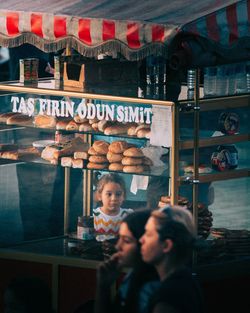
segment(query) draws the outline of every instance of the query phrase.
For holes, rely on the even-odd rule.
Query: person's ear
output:
[[[174,244],[172,240],[173,239],[165,239],[163,243],[163,252],[165,253],[169,253],[172,249]]]

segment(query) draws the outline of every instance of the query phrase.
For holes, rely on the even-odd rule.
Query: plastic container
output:
[[[207,97],[211,97],[216,95],[216,78],[217,68],[215,67],[207,67],[209,68],[205,68],[204,73],[204,96]]]

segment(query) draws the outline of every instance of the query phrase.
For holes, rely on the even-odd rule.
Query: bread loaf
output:
[[[122,161],[120,162],[124,165],[139,165],[143,164],[143,160],[144,162],[143,158],[139,158],[127,157],[123,157]]]
[[[109,151],[113,153],[119,154],[124,152],[128,147],[128,143],[125,141],[113,141],[109,146]]]
[[[123,167],[123,172],[130,173],[143,173],[144,171],[144,167],[141,165],[128,165]]]
[[[145,138],[150,139],[150,137],[151,131],[149,127],[149,129],[145,128],[138,130],[136,134],[138,138]]]
[[[87,168],[90,169],[103,169],[108,168],[108,165],[110,164],[106,163],[94,163],[90,162],[87,164]]]
[[[111,125],[113,123],[111,122],[106,120],[102,120],[98,122],[98,129],[100,132],[104,132],[105,128]]]
[[[69,121],[65,120],[59,120],[61,121],[57,121],[56,124],[56,129],[59,130],[65,130],[67,125],[68,125]]]
[[[78,152],[74,152],[74,159],[82,159],[87,160],[89,156],[90,155],[86,152],[85,151],[81,152],[77,151]]]
[[[73,120],[69,122],[68,123],[66,127],[66,130],[71,131],[77,131],[79,128],[79,124],[78,124],[74,121]]]
[[[57,145],[50,145],[52,146],[47,146],[42,150],[41,157],[46,160],[51,162],[55,161],[54,162],[53,164],[57,164],[57,160],[54,156],[54,152],[55,152],[61,149],[61,146]]]
[[[127,131],[127,134],[131,136],[135,136],[136,134],[136,129],[138,125],[137,124],[133,124],[132,126],[131,124]]]
[[[66,167],[71,167],[72,165],[72,157],[62,157],[61,160],[61,166]]]
[[[95,131],[99,131],[98,124],[98,122],[93,123],[91,125],[93,130]]]
[[[109,151],[108,150],[107,157],[108,161],[111,163],[116,163],[121,162],[122,158],[123,158],[123,154],[121,153],[113,153]]]
[[[109,166],[109,170],[114,171],[123,171],[123,167],[125,167],[120,163],[111,163]]]
[[[129,126],[126,124],[119,124],[115,125],[109,126],[105,128],[104,133],[106,135],[111,135],[126,134],[128,130]]]
[[[16,114],[12,116],[8,118],[7,117],[6,124],[9,125],[16,125],[29,126],[33,126],[33,122],[32,117],[28,116],[29,115],[17,114],[16,116]]]
[[[84,163],[83,159],[72,159],[72,167],[75,168],[83,168],[84,164]]]
[[[108,161],[109,160],[105,157],[107,156],[101,155],[91,155],[89,158],[89,162],[96,163],[107,163]]]
[[[86,118],[82,118],[78,115],[75,115],[73,119],[74,119],[75,122],[80,124],[83,123],[88,122],[88,119]]]
[[[97,123],[100,121],[96,118],[92,119],[87,120],[90,122],[88,123],[92,125],[93,123]]]
[[[17,151],[4,151],[6,152],[2,152],[0,153],[1,157],[1,158],[5,159],[18,160],[19,156]]]
[[[21,115],[21,113],[9,112],[5,113],[0,114],[0,123],[6,123],[7,119],[10,117],[17,115]]]
[[[91,155],[101,155],[91,146],[88,150],[88,154]]]
[[[109,143],[101,140],[98,140],[94,142],[92,146],[93,146],[94,149],[98,154],[105,155],[107,154],[109,147]]]
[[[132,147],[127,149],[123,152],[124,157],[125,156],[132,157],[144,157],[144,155],[141,149],[136,147]]]
[[[81,124],[79,124],[79,131],[84,131],[85,132],[92,131],[93,130],[91,124],[90,126],[89,122],[85,122]]]
[[[34,117],[34,125],[40,128],[52,128],[56,127],[56,123],[57,121],[55,117],[46,115],[38,115]]]

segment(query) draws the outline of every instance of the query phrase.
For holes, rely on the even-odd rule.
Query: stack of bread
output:
[[[89,156],[89,161],[87,165],[87,168],[92,169],[103,169],[108,168],[108,161],[107,156],[109,145],[109,143],[105,141],[101,140],[98,140],[93,143],[93,145],[89,148],[88,152]]]
[[[122,164],[123,154],[126,149],[128,149],[129,145],[126,141],[113,141],[109,146],[108,152],[107,154],[107,158],[110,164],[109,165],[109,170],[116,171],[123,171],[123,169],[124,165]]]
[[[130,173],[142,173],[145,171],[149,170],[149,166],[145,164],[145,161],[146,159],[141,149],[136,147],[130,147],[123,152],[122,165],[124,166],[123,168],[123,172]]]
[[[149,170],[151,165],[153,164],[151,160],[144,155],[141,149],[132,144],[127,143],[127,142],[122,140],[114,141],[110,144],[106,142],[101,140],[96,140],[93,144],[88,150],[89,158],[89,163],[87,164],[87,168],[92,169],[103,169],[107,168],[112,171],[122,171],[128,173],[142,173]]]
[[[207,238],[209,235],[211,231],[212,223],[213,219],[212,217],[212,213],[205,204],[201,203],[198,203],[198,236],[205,238]],[[179,196],[178,201],[178,205],[183,206],[184,206],[192,213],[193,209],[192,205],[188,200],[187,198]],[[170,204],[170,197],[168,196],[161,196],[158,205],[159,207],[163,207]]]
[[[80,137],[76,137],[70,141],[66,142],[57,143],[52,145],[47,146],[42,150],[41,157],[46,160],[53,164],[57,165],[59,163],[59,159],[61,159],[61,165],[64,166],[70,166],[79,167],[83,167],[83,160],[87,158],[87,150],[89,146],[88,143],[84,142],[82,138]],[[75,154],[77,151],[78,153],[82,152],[82,154]],[[82,161],[73,161],[77,159]]]

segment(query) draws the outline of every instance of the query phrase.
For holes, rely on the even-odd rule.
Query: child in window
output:
[[[101,203],[103,205],[93,210],[94,220],[94,228],[97,233],[110,236],[110,238],[114,237],[118,235],[119,227],[124,217],[133,212],[133,209],[125,209],[120,207],[125,199],[126,193],[125,183],[122,178],[122,177],[117,174],[107,174],[102,176],[97,185],[97,198]]]

